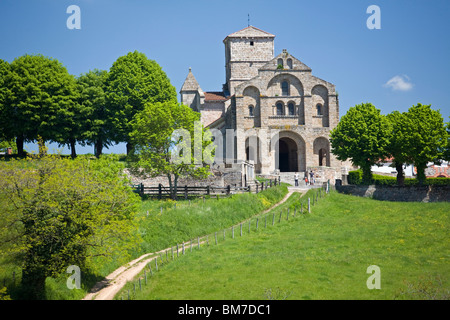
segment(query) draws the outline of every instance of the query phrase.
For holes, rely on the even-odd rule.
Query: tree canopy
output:
[[[0,95],[3,99],[0,117],[0,126],[6,139],[16,138],[18,153],[23,155],[23,143],[35,141],[39,135],[46,141],[51,141],[63,143],[69,138],[68,128],[71,124],[71,116],[75,113],[76,103],[76,96],[75,79],[58,60],[39,55],[25,55],[13,60],[0,88]]]
[[[413,106],[406,112],[402,118],[402,124],[401,131],[402,133],[403,147],[409,160],[414,164],[417,170],[417,178],[421,184],[425,178],[425,172],[428,162],[436,162],[444,157],[444,151],[447,144],[448,137],[445,128],[443,118],[439,111],[431,109],[431,105],[423,105],[419,103]]]
[[[370,103],[363,103],[350,108],[346,114],[341,119],[337,126],[330,132],[330,140],[333,154],[335,154],[339,160],[343,161],[350,159],[354,165],[360,166],[363,172],[363,181],[370,182],[372,177],[371,170],[371,166],[384,159],[388,154],[387,152],[388,140],[388,123],[386,119],[375,106]]]
[[[174,102],[163,102],[149,103],[145,105],[144,110],[136,114],[132,124],[133,130],[130,135],[134,147],[130,157],[130,169],[135,174],[146,176],[156,176],[163,174],[167,176],[173,197],[176,193],[177,183],[179,176],[206,177],[209,173],[209,165],[214,159],[210,132],[203,127],[200,122],[200,115],[187,106]]]
[[[175,102],[177,101],[176,89],[171,85],[170,81],[160,66],[154,61],[149,59],[142,53],[135,51],[118,58],[111,67],[106,81],[107,103],[114,130],[114,140],[117,142],[127,142],[127,154],[131,150],[130,139],[129,135],[132,130],[131,122],[135,114],[143,110],[146,103],[153,103],[170,101]]]
[[[84,269],[93,266],[89,263],[94,256],[108,258],[113,253],[127,259],[129,251],[138,241],[133,219],[136,212],[138,198],[131,190],[129,182],[121,172],[123,167],[117,160],[103,157],[92,162],[82,156],[74,160],[62,159],[55,156],[45,156],[38,160],[34,159],[11,160],[0,167],[0,202],[2,209],[0,213],[0,252],[2,256],[9,256],[20,262],[22,269],[22,284],[25,299],[41,299],[45,297],[45,278],[58,276],[72,264]]]

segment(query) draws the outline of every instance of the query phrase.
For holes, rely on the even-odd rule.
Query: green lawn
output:
[[[270,207],[281,200],[288,192],[286,184],[262,191],[257,194],[237,194],[227,198],[218,199],[212,198],[203,200],[199,199],[190,201],[152,200],[142,200],[136,220],[143,242],[132,252],[132,259],[146,253],[158,251],[181,242],[225,228],[248,218]],[[64,273],[57,279],[47,277],[46,284],[47,299],[52,300],[79,299],[83,298],[92,286],[121,265],[113,259],[107,263],[99,263],[92,267],[92,270],[82,270],[81,289],[77,290],[69,290],[66,285],[68,274]],[[21,280],[21,269],[14,261],[6,260],[0,256],[0,290],[3,286],[3,282],[8,288],[8,293],[14,299],[20,299],[19,285]],[[12,279],[15,272],[14,284]]]
[[[251,230],[248,235],[248,224],[244,225],[243,237],[239,236],[239,228],[235,228],[235,239],[231,239],[231,232],[229,228],[223,241],[223,233],[219,233],[219,244],[215,245],[212,235],[208,244],[172,261],[164,263],[140,290],[133,291],[133,284],[129,283],[117,297],[126,299],[128,289],[134,299],[332,299],[409,299],[450,298],[449,290],[450,286],[450,242],[448,237],[450,203],[403,203],[385,202],[335,193],[331,193],[312,207],[312,213],[293,217],[293,207],[301,202],[297,193],[285,204],[266,215],[259,217],[259,227],[256,231],[256,218],[250,222]],[[366,269],[371,265],[378,265],[381,275],[381,289],[368,289],[366,283],[369,276]],[[289,220],[286,219],[286,207],[291,207]],[[280,210],[283,214],[279,224]]]

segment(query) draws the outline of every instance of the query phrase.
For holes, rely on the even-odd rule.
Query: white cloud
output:
[[[409,77],[405,75],[396,75],[386,82],[383,86],[392,88],[392,90],[397,91],[408,91],[412,89],[413,85],[410,81]]]

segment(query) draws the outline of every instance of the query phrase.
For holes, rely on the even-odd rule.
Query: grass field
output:
[[[189,201],[151,200],[145,200],[141,202],[136,222],[139,227],[139,232],[143,241],[132,253],[132,257],[135,258],[145,253],[157,251],[178,243],[225,228],[248,218],[270,207],[281,200],[287,193],[287,185],[281,185],[256,194],[238,194],[228,198],[219,199],[213,198],[204,200],[200,199]],[[121,265],[114,259],[109,262],[95,265],[95,269],[86,271],[82,269],[81,290],[69,290],[65,284],[69,274],[63,274],[57,279],[47,277],[46,284],[47,300],[82,299],[93,285]],[[0,290],[3,286],[3,282],[8,288],[8,293],[14,299],[20,299],[19,290],[19,284],[21,280],[21,270],[14,261],[9,261],[0,256]]]
[[[251,222],[250,234],[246,223],[242,238],[236,228],[234,240],[228,230],[225,240],[220,236],[218,246],[213,241],[179,258],[161,265],[159,271],[154,274],[142,288],[134,293],[136,282],[128,284],[116,298],[126,298],[129,289],[133,299],[319,299],[449,299],[450,277],[450,244],[448,233],[450,222],[450,203],[403,203],[385,202],[335,193],[331,193],[314,205],[311,214],[293,216],[293,207],[301,202],[296,193],[283,205],[268,214],[259,218],[259,227],[256,231],[256,221]],[[381,289],[369,290],[366,283],[371,274],[367,273],[367,268],[373,264],[380,268]],[[286,207],[291,207],[289,220],[286,219]],[[280,223],[279,212],[284,212]]]

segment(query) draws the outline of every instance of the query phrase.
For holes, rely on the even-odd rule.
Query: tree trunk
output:
[[[131,143],[127,143],[126,146],[126,150],[128,156],[131,152],[133,148],[133,145]]]
[[[403,169],[403,165],[404,164],[395,162],[395,166],[397,173],[397,185],[402,186],[404,186],[404,181],[405,179]]]
[[[71,155],[72,159],[76,158],[77,156],[75,147],[76,141],[75,139],[70,139],[70,143]]]
[[[94,152],[96,157],[99,158],[102,153],[103,145],[102,141],[103,140],[99,139],[95,141],[94,148]]]
[[[23,150],[24,143],[24,139],[21,137],[17,137],[16,139],[16,143],[18,155],[20,157],[24,156],[24,148]]]
[[[23,298],[27,300],[45,300],[46,297],[45,292],[45,282],[46,278],[45,273],[37,270],[35,271],[29,271],[31,270],[24,269],[22,273],[22,280],[21,285],[23,292]]]
[[[363,184],[371,184],[372,182],[372,178],[371,165],[369,164],[363,164],[365,165],[361,166],[362,172],[362,180]]]
[[[419,184],[419,186],[421,186],[423,185],[426,178],[425,174],[426,164],[416,164],[417,172],[417,177]]]

